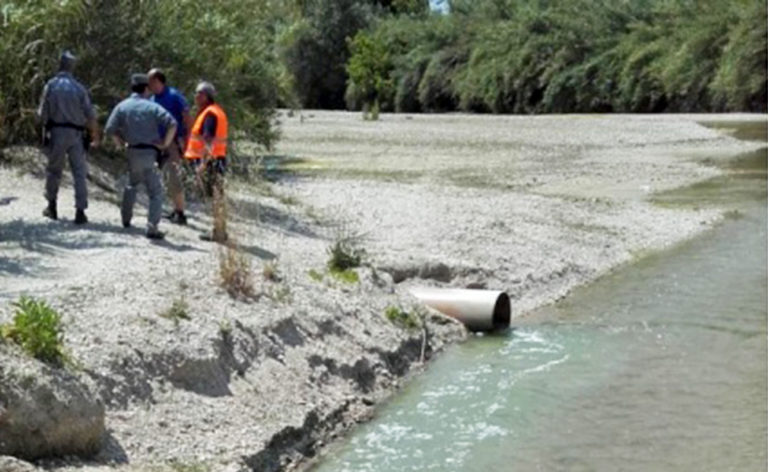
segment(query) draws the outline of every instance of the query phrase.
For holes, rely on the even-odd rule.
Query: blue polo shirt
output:
[[[177,123],[177,137],[186,137],[187,131],[184,126],[182,114],[184,110],[188,110],[188,104],[184,96],[178,90],[173,87],[165,86],[163,92],[152,96],[152,100],[160,105],[170,113]],[[166,128],[161,126],[159,131],[161,136],[165,136]]]

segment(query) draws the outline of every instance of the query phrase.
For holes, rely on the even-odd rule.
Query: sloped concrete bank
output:
[[[92,168],[93,194],[86,228],[72,226],[72,188],[67,182],[60,194],[60,222],[42,219],[42,157],[32,149],[5,150],[0,178],[0,324],[12,318],[11,302],[23,294],[44,298],[63,315],[66,345],[77,366],[74,372],[105,412],[101,447],[95,457],[49,459],[32,466],[62,470],[288,470],[299,468],[358,421],[362,421],[419,366],[423,333],[404,330],[383,317],[387,305],[411,306],[409,287],[427,285],[500,289],[511,295],[514,316],[561,297],[569,291],[642,254],[673,244],[713,225],[723,216],[715,210],[658,208],[645,200],[648,194],[721,174],[719,168],[705,163],[708,148],[731,156],[755,147],[695,124],[695,117],[535,118],[533,123],[506,117],[426,116],[412,117],[384,115],[380,123],[362,123],[356,114],[313,112],[312,118],[286,120],[277,160],[318,163],[319,173],[281,172],[273,184],[230,185],[230,222],[242,255],[251,262],[258,298],[233,300],[218,284],[219,247],[199,241],[197,235],[211,225],[202,205],[192,205],[189,227],[165,226],[167,241],[155,244],[142,237],[144,212],[138,211],[134,230],[122,230],[113,190],[120,186],[107,172]],[[328,247],[343,232],[363,235],[369,265],[357,271],[361,282],[350,285],[324,273]],[[426,359],[467,335],[462,327],[437,315],[429,317]],[[184,319],[164,316],[176,300],[186,305]],[[691,159],[691,152],[700,152],[702,160]]]

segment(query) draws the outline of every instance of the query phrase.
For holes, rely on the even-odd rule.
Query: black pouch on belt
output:
[[[90,150],[92,139],[91,140],[90,130],[86,129],[82,131],[82,144],[85,152],[87,152]]]
[[[129,148],[138,149],[151,149],[155,151],[156,159],[159,168],[161,168],[164,163],[166,159],[163,158],[164,152],[160,150],[160,148],[153,144],[148,144],[140,143],[138,144],[129,145]]]
[[[162,169],[165,164],[168,160],[170,156],[167,150],[165,151],[160,151],[158,148],[157,159],[157,163],[159,168]]]

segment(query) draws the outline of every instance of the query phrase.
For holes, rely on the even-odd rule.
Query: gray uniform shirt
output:
[[[177,125],[172,115],[160,105],[142,97],[134,92],[130,97],[119,103],[112,112],[105,127],[105,134],[110,135],[116,135],[130,145],[143,144],[155,144],[160,139],[159,130],[161,126],[167,129]]]
[[[51,121],[63,124],[70,124],[78,126],[85,126],[87,121],[95,117],[89,94],[83,85],[78,82],[69,72],[60,72],[49,81],[44,88],[38,114],[43,124]]]

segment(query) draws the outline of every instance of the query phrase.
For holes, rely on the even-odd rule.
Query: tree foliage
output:
[[[36,135],[34,113],[43,85],[56,71],[58,54],[64,49],[72,49],[79,58],[76,74],[89,88],[102,115],[127,94],[130,73],[146,71],[151,67],[162,67],[172,84],[189,93],[197,80],[206,79],[215,84],[236,128],[269,147],[277,136],[271,122],[280,89],[278,81],[280,69],[270,28],[266,27],[269,20],[269,0],[245,0],[238,2],[212,2],[216,6],[201,11],[199,1],[128,0],[117,2],[110,0],[9,0],[2,3],[0,14],[0,143],[30,140]],[[243,15],[245,11],[263,13]]]
[[[450,2],[451,14],[414,17],[399,15],[382,18],[373,25],[370,34],[386,45],[393,65],[389,73],[395,87],[395,96],[388,108],[395,111],[446,111],[450,110],[527,113],[620,111],[625,112],[766,110],[768,24],[764,2],[757,0],[621,0],[454,0]]]
[[[102,118],[127,92],[130,73],[154,67],[164,67],[171,83],[189,94],[197,79],[211,80],[217,87],[237,131],[269,147],[278,136],[273,121],[275,106],[360,109],[365,102],[379,102],[384,110],[409,112],[458,110],[497,113],[707,111],[767,111],[768,25],[764,0],[449,0],[450,14],[430,13],[428,0],[258,0],[195,2],[191,0],[4,0],[0,8],[0,145],[37,138],[34,113],[44,82],[54,74],[59,53],[69,47],[80,57],[77,75],[90,88]]]

